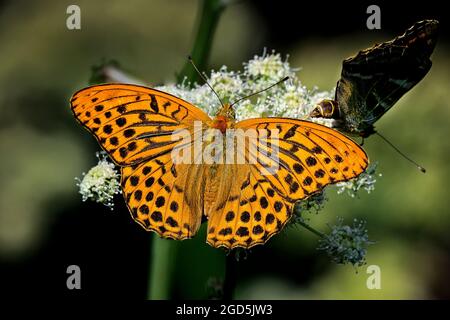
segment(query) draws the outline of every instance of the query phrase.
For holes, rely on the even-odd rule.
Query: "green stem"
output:
[[[171,278],[174,268],[174,260],[176,252],[176,242],[160,239],[156,235],[152,240],[152,251],[148,289],[148,295],[149,299],[169,299],[170,295],[171,282]],[[206,69],[207,64],[212,45],[214,34],[221,14],[225,6],[224,0],[204,0],[200,2],[201,10],[198,20],[198,28],[191,56],[201,71]],[[188,60],[182,70],[177,76],[178,83],[181,83],[185,78],[191,83],[197,81],[198,75],[192,67]]]
[[[325,236],[325,234],[313,228],[309,225],[307,224],[303,221],[299,219],[297,222],[299,224],[305,228],[306,229],[310,231],[321,238],[324,238]]]
[[[156,300],[168,299],[170,295],[171,280],[171,274],[172,274],[175,251],[174,241],[164,239],[160,239],[155,233],[152,240],[152,249],[150,275],[148,287],[149,299]]]
[[[226,5],[224,0],[204,0],[200,2],[200,14],[198,20],[198,27],[191,55],[192,59],[197,65],[199,70],[202,71],[206,69],[213,41],[214,34],[218,24],[220,16]],[[195,70],[191,67],[193,66],[187,60],[181,72],[177,76],[178,83],[180,83],[185,79],[191,84],[198,81],[199,77]]]

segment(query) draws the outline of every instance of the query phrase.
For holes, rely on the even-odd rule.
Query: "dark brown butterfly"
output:
[[[311,117],[331,118],[337,120],[336,128],[346,133],[360,136],[364,138],[376,132],[373,124],[394,105],[402,96],[423,79],[430,69],[432,64],[430,57],[436,45],[439,21],[434,20],[424,20],[416,23],[403,34],[390,41],[375,45],[343,61],[341,77],[337,84],[334,100],[322,100],[311,113]]]

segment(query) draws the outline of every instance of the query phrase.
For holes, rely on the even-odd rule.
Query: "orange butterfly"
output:
[[[123,195],[134,220],[147,230],[153,231],[165,238],[181,240],[194,236],[198,230],[204,215],[208,221],[207,241],[211,246],[231,249],[237,247],[247,248],[264,243],[272,236],[278,233],[290,219],[295,202],[304,199],[321,190],[327,185],[356,177],[367,168],[368,157],[360,146],[339,132],[311,122],[285,118],[259,118],[236,122],[233,107],[228,104],[224,104],[213,119],[197,107],[170,94],[142,86],[123,84],[106,84],[89,87],[75,93],[71,100],[72,111],[79,122],[91,132],[116,164],[121,167]],[[200,151],[194,149],[193,160],[200,156],[211,141],[207,133],[207,129],[218,129],[223,135],[232,130],[253,130],[258,135],[243,152],[246,160],[253,160],[243,164],[229,163],[203,163],[196,161],[181,163],[174,161],[173,153],[178,147],[189,148],[199,142],[198,134],[208,137],[200,142]],[[276,144],[278,171],[270,171],[267,164],[274,160],[270,155],[275,149]],[[190,140],[173,139],[182,129],[195,138]],[[276,138],[262,135],[263,129],[279,133]],[[255,156],[254,151],[264,151],[261,156]],[[198,122],[203,125],[200,129],[196,126]]]

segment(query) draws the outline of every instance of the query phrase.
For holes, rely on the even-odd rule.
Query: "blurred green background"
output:
[[[0,155],[0,290],[22,292],[31,290],[48,294],[111,295],[145,297],[151,236],[131,220],[125,208],[118,206],[114,212],[95,204],[82,203],[74,179],[95,164],[96,141],[72,118],[68,102],[73,92],[87,85],[92,66],[107,58],[119,61],[124,70],[151,85],[175,81],[175,73],[181,69],[192,44],[199,1],[189,0],[76,1],[81,8],[81,30],[67,30],[66,23],[68,1],[0,1]],[[253,249],[240,264],[235,298],[262,299],[410,299],[449,298],[450,237],[447,231],[450,225],[448,181],[450,177],[449,156],[450,117],[449,88],[450,47],[445,29],[432,57],[433,67],[427,76],[377,123],[378,130],[393,141],[400,149],[428,169],[423,175],[375,136],[367,140],[364,147],[382,174],[371,195],[361,191],[359,199],[336,194],[336,188],[329,188],[327,207],[317,215],[310,215],[312,225],[324,231],[341,215],[349,224],[353,218],[365,218],[371,239],[378,242],[369,249],[366,263],[381,266],[381,290],[366,289],[366,266],[357,269],[333,264],[324,253],[317,251],[317,237],[303,228],[292,228],[273,238],[264,246]],[[329,8],[328,15],[341,18],[329,19],[323,17],[320,6],[311,4],[298,10],[287,2],[269,1],[239,1],[227,8],[221,19],[212,48],[210,66],[216,69],[223,65],[235,70],[266,47],[288,55],[292,67],[301,67],[299,77],[306,86],[329,90],[335,86],[343,59],[377,41],[385,41],[400,33],[414,21],[426,17],[427,9],[413,7],[407,19],[395,20],[401,4],[382,7],[383,30],[371,32],[365,28],[365,5]],[[224,276],[224,252],[206,246],[204,229],[195,239],[176,244],[171,296],[181,298],[207,298],[207,283]],[[70,264],[79,264],[88,276],[82,293],[68,293],[65,287],[65,268]],[[430,3],[430,14],[444,15],[437,3]]]

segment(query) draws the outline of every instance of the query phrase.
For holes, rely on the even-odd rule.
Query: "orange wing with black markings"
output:
[[[104,150],[109,154],[116,164],[123,166],[137,164],[145,160],[149,160],[171,151],[178,141],[171,141],[171,135],[175,130],[186,129],[191,130],[194,121],[207,122],[211,120],[207,114],[183,100],[169,94],[153,89],[136,85],[118,84],[106,84],[86,88],[75,93],[71,100],[72,110],[79,122],[95,136]]]
[[[71,100],[72,110],[75,116],[97,139],[102,147],[118,165],[122,166],[122,190],[132,217],[147,230],[151,230],[166,238],[183,239],[191,237],[196,233],[201,221],[202,212],[198,207],[202,204],[195,200],[201,197],[196,190],[186,183],[193,184],[190,167],[186,165],[175,165],[171,158],[171,152],[176,145],[180,146],[178,140],[172,140],[172,135],[175,131],[185,129],[193,135],[193,121],[199,121],[207,123],[211,120],[207,114],[183,100],[161,91],[141,86],[122,84],[105,84],[86,88],[75,93]]]
[[[322,190],[328,184],[351,179],[364,172],[368,164],[367,155],[359,145],[339,132],[311,122],[284,118],[262,118],[241,121],[236,124],[236,129],[251,129],[278,132],[276,136],[259,136],[256,142],[257,146],[253,150],[263,151],[255,155],[249,145],[244,153],[248,164],[239,166],[230,177],[235,183],[224,204],[219,204],[211,214],[211,218],[208,223],[208,242],[213,246],[230,248],[239,247],[248,248],[265,242],[281,230],[291,217],[294,203]],[[277,169],[273,171],[273,163],[275,154],[277,154]],[[274,150],[275,145],[278,150]]]
[[[201,223],[202,213],[201,202],[196,204],[195,199],[202,199],[198,195],[202,193],[201,186],[194,192],[195,187],[190,172],[195,171],[194,166],[183,164],[176,165],[172,161],[170,153],[151,160],[143,162],[139,165],[122,167],[122,186],[128,207],[134,220],[147,230],[153,231],[166,238],[181,240],[190,238],[196,234]]]

